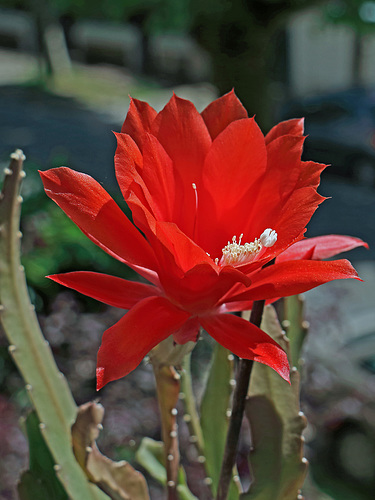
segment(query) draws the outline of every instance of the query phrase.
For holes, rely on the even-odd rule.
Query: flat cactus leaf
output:
[[[68,500],[68,496],[56,475],[54,468],[54,460],[41,434],[39,427],[39,420],[35,412],[31,412],[28,416],[25,423],[26,430],[29,446],[29,470],[22,474],[18,487],[18,492],[20,500]]]
[[[233,355],[226,349],[216,342],[214,350],[212,362],[203,397],[201,404],[200,411],[201,415],[200,419],[204,442],[204,455],[206,460],[205,464],[207,473],[212,480],[212,487],[214,494],[216,494],[224,451],[229,418],[228,413],[230,410],[230,399],[233,388]],[[232,481],[229,493],[228,500],[234,500],[238,499],[238,489]]]
[[[20,260],[20,242],[22,235],[19,230],[19,223],[22,199],[19,194],[21,182],[25,175],[23,168],[24,154],[18,149],[11,157],[10,167],[4,170],[5,176],[0,201],[0,320],[10,344],[9,351],[25,381],[28,394],[37,412],[40,423],[39,425],[42,435],[50,450],[54,460],[56,473],[71,500],[104,500],[109,498],[94,485],[89,483],[83,471],[75,459],[72,451],[70,429],[76,415],[76,405],[63,374],[58,370],[50,348],[40,329],[34,309],[29,298],[24,270]]]
[[[167,483],[167,475],[165,465],[164,450],[164,446],[162,442],[159,442],[147,437],[142,439],[141,444],[136,453],[136,459],[141,466],[155,479],[161,484],[165,486]],[[183,468],[180,466],[178,473],[178,481],[177,490],[180,500],[199,500],[191,492],[186,483],[186,477]]]
[[[79,407],[76,421],[72,427],[73,449],[78,462],[85,471],[90,480],[96,484],[113,500],[149,500],[148,488],[144,477],[141,473],[137,471],[126,461],[114,462],[100,452],[95,442],[99,435],[104,414],[104,409],[102,405],[93,402],[89,402]]]
[[[241,500],[296,500],[302,487],[307,470],[307,461],[303,457],[303,445],[302,432],[306,425],[306,419],[300,411],[299,402],[299,373],[294,367],[291,371],[291,381],[290,385],[268,366],[255,362],[253,369],[245,411],[251,426],[253,450],[250,454],[250,459],[253,481],[249,491],[241,496]],[[278,342],[289,355],[289,342],[282,330],[272,305],[265,308],[261,327],[273,338]]]

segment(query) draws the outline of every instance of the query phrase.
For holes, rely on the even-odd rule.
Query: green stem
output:
[[[181,390],[184,395],[185,417],[190,433],[190,435],[194,437],[194,441],[199,455],[204,456],[204,448],[205,450],[203,434],[200,423],[200,419],[197,411],[195,398],[192,385],[191,366],[191,353],[190,353],[184,357],[183,364],[183,368],[184,372],[181,378]]]
[[[233,396],[232,411],[227,436],[223,460],[218,485],[217,500],[226,500],[228,495],[230,482],[235,464],[238,446],[240,431],[244,412],[245,404],[253,362],[252,360],[240,359],[236,381],[236,385]],[[250,318],[250,322],[259,327],[261,322],[265,302],[263,300],[254,302]]]

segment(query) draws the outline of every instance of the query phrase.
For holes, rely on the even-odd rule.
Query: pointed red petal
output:
[[[124,309],[129,309],[142,300],[151,296],[159,295],[159,291],[156,287],[138,282],[133,282],[109,275],[93,272],[80,271],[74,272],[47,276],[47,277],[60,284],[75,290],[85,295],[112,306]]]
[[[205,161],[203,177],[205,186],[215,200],[217,207],[225,211],[238,204],[238,202],[264,172],[266,168],[267,154],[264,142],[264,137],[254,119],[238,120],[230,124],[214,141]]]
[[[150,132],[152,124],[158,113],[147,103],[136,99],[131,99],[129,109],[126,118],[122,127],[121,132],[130,135],[136,143],[141,150],[145,132]]]
[[[198,318],[192,317],[182,325],[180,329],[173,333],[173,338],[174,342],[181,345],[186,343],[190,341],[196,342],[198,340],[200,325]]]
[[[249,210],[257,192],[254,187],[259,179],[263,175],[266,168],[267,157],[263,134],[253,119],[242,119],[233,122],[215,139],[205,161],[203,175],[203,186],[208,195],[199,199],[200,217],[198,227],[199,243],[214,257],[220,258],[222,249],[233,237],[245,232],[245,226],[249,224]],[[255,238],[248,240],[245,233],[245,241],[251,241]],[[216,231],[219,226],[221,231]]]
[[[318,163],[311,161],[306,162],[302,160],[301,165],[300,178],[298,183],[298,187],[305,186],[312,186],[316,188],[320,185],[320,176],[322,172],[328,165]]]
[[[149,207],[150,197],[148,194],[147,189],[142,178],[143,164],[143,157],[137,145],[129,135],[122,133],[121,134],[115,133],[117,141],[117,146],[114,159],[116,176],[118,183],[125,200],[128,198],[130,190],[134,191],[137,196],[142,202],[144,204]]]
[[[352,278],[359,279],[357,273],[348,260],[327,261],[295,260],[291,261],[278,263],[264,268],[252,276],[252,285],[247,291],[237,294],[225,299],[226,302],[267,299],[289,296],[305,292],[327,282],[338,279],[345,279]]]
[[[185,185],[190,187],[192,182],[198,182],[201,175],[201,171],[204,159],[211,145],[211,139],[204,122],[201,116],[191,102],[173,95],[173,96],[154,121],[151,133],[156,136],[173,162],[175,167],[182,178],[186,181]]]
[[[159,222],[156,223],[156,235],[158,239],[171,254],[173,254],[176,263],[183,273],[185,273],[197,265],[204,262],[210,265],[211,267],[216,268],[215,264],[207,253],[183,232],[180,229],[175,223]]]
[[[203,110],[201,114],[206,124],[213,141],[231,122],[245,118],[249,118],[246,110],[233,91],[233,90],[212,102]]]
[[[354,237],[339,235],[326,235],[302,240],[294,244],[278,256],[276,262],[281,262],[302,259],[306,259],[306,254],[310,253],[312,260],[321,260],[330,258],[340,253],[349,251],[355,248],[362,246],[368,249],[368,244],[360,239]]]
[[[160,220],[169,221],[179,223],[179,221],[174,219],[175,213],[174,209],[176,196],[176,186],[172,161],[156,138],[150,134],[146,134],[143,147],[143,163],[142,178],[151,196],[156,217]]]
[[[279,375],[287,381],[289,381],[289,365],[286,353],[282,349],[273,339],[255,325],[236,316],[228,314],[219,314],[214,316],[206,316],[201,318],[201,324],[206,331],[220,344],[235,354],[242,358],[251,359],[269,366],[275,370]]]
[[[304,134],[304,118],[300,118],[298,119],[291,119],[280,123],[274,126],[269,132],[266,136],[265,140],[267,145],[268,144],[277,138],[286,135],[295,135],[299,136]]]
[[[179,329],[189,317],[189,314],[177,308],[166,299],[161,297],[150,297],[140,302],[124,315],[122,319],[106,331],[103,336],[102,343],[98,352],[97,365],[97,390],[101,389],[106,383],[120,378],[126,375],[137,367],[148,352],[160,342]]]
[[[179,195],[179,203],[175,205],[175,218],[179,223],[179,228],[192,238],[195,225],[196,215],[196,194],[192,186],[193,182],[200,191],[201,179],[204,160],[212,142],[206,126],[201,116],[191,102],[180,98],[174,95],[155,119],[151,132],[158,140],[173,162],[174,176],[176,180],[176,191]]]
[[[258,220],[255,226],[258,230],[258,234],[262,233],[264,227],[269,227],[275,230],[278,235],[277,241],[273,247],[269,248],[268,255],[276,255],[287,248],[290,244],[301,237],[305,231],[306,226],[319,205],[326,199],[319,195],[313,187],[305,187],[292,192],[290,196],[284,203],[274,207],[272,211],[268,212],[267,217],[264,217],[262,226],[260,226]]]
[[[300,177],[302,169],[301,160],[302,151],[305,138],[301,136],[286,135],[275,139],[267,147],[267,170],[269,173],[268,177],[263,181],[262,192],[259,196],[268,199],[272,199],[272,196],[289,195],[295,186]]]
[[[60,167],[40,173],[46,193],[73,221],[92,241],[119,260],[132,265],[140,266],[150,269],[156,269],[156,264],[153,252],[149,244],[146,240],[129,220],[110,196],[99,183],[88,175],[74,171],[66,167]]]

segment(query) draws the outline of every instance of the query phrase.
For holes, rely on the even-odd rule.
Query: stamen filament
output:
[[[195,213],[194,217],[193,236],[193,240],[196,240],[197,236],[197,223],[198,205],[198,198],[197,187],[195,183],[192,183],[192,187],[194,191],[195,197]]]
[[[228,265],[239,265],[251,262],[257,257],[258,257],[262,249],[271,247],[277,242],[277,232],[269,228],[268,227],[261,235],[259,238],[255,238],[254,242],[241,244],[243,234],[240,235],[238,244],[236,240],[236,236],[233,236],[232,241],[227,244],[222,250],[222,256],[219,263],[215,258],[215,263],[221,266]]]

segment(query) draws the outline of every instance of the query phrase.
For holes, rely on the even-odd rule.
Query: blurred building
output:
[[[287,51],[288,55],[289,75],[291,91],[295,97],[301,97],[311,94],[323,93],[342,90],[358,85],[375,86],[375,28],[374,34],[368,33],[360,35],[350,25],[341,23],[333,24],[325,19],[320,8],[313,8],[296,13],[289,22],[287,27],[288,43]],[[368,17],[368,23],[375,23],[375,2],[366,2],[362,5],[373,4],[373,10],[364,11],[362,15]]]

